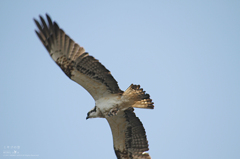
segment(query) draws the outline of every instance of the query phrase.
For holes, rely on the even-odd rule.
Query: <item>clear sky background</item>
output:
[[[150,148],[149,152],[153,159],[240,159],[240,1],[235,0],[221,1],[204,0],[190,1],[140,1],[136,0],[124,1],[57,1],[0,0],[0,139],[0,158],[11,158],[3,155],[6,150],[16,150],[23,155],[39,155],[30,157],[23,156],[18,158],[22,158],[93,159],[111,159],[116,158],[113,149],[113,144],[110,127],[105,119],[97,119],[85,120],[87,112],[94,107],[94,100],[82,87],[68,78],[52,60],[34,32],[36,28],[32,18],[39,19],[37,15],[48,13],[67,34],[107,67],[118,82],[121,89],[125,90],[131,83],[140,84],[146,92],[150,94],[155,104],[155,110],[147,110],[135,109],[136,114],[141,120],[146,130]]]

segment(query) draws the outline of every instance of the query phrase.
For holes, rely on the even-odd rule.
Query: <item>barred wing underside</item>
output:
[[[44,19],[40,16],[41,23],[34,19],[34,20],[39,30],[40,31],[36,31],[39,38],[49,53],[52,58],[68,77],[82,86],[90,93],[95,100],[100,98],[109,94],[120,94],[123,92],[119,88],[116,80],[114,79],[109,70],[108,70],[97,60],[93,57],[88,55],[85,51],[83,47],[81,47],[76,43],[67,35],[65,33],[61,28],[59,28],[56,22],[52,22],[51,18],[47,15],[48,26]]]
[[[118,159],[151,159],[151,158],[148,153],[144,153],[144,152],[149,150],[148,146],[148,142],[146,137],[146,133],[144,128],[141,122],[138,117],[137,118],[134,112],[133,113],[134,109],[130,108],[126,110],[118,113],[116,116],[113,116],[105,119],[109,120],[108,121],[111,128],[113,137],[114,147],[115,152]]]

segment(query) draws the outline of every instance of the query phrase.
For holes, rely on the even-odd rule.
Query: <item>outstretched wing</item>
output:
[[[146,133],[144,128],[141,122],[138,117],[137,118],[134,112],[133,113],[134,109],[132,108],[127,109],[127,110],[120,112],[115,116],[110,117],[106,118],[108,121],[111,128],[112,133],[113,137],[114,147],[115,152],[118,159],[151,159],[151,158],[148,153],[144,153],[144,152],[149,150],[148,146],[148,142],[146,137]]]
[[[59,28],[56,22],[52,22],[51,18],[46,14],[48,25],[46,23],[44,19],[40,16],[40,22],[34,19],[35,22],[39,30],[35,32],[49,53],[52,58],[68,77],[82,86],[90,93],[95,100],[100,98],[109,94],[116,94],[123,92],[120,90],[116,80],[114,79],[109,70],[108,70],[97,60],[86,52],[83,47],[81,47],[76,43],[67,35],[65,33],[61,28]]]

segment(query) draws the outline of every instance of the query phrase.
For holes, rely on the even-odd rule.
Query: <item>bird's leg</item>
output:
[[[115,107],[111,109],[110,110],[108,114],[109,117],[116,115],[117,115],[117,114],[119,111],[120,110],[118,106]]]

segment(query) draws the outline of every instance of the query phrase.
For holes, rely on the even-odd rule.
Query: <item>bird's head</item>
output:
[[[104,117],[99,109],[100,108],[97,108],[96,106],[88,112],[87,115],[86,119],[93,118],[98,118],[96,117],[103,118]]]

